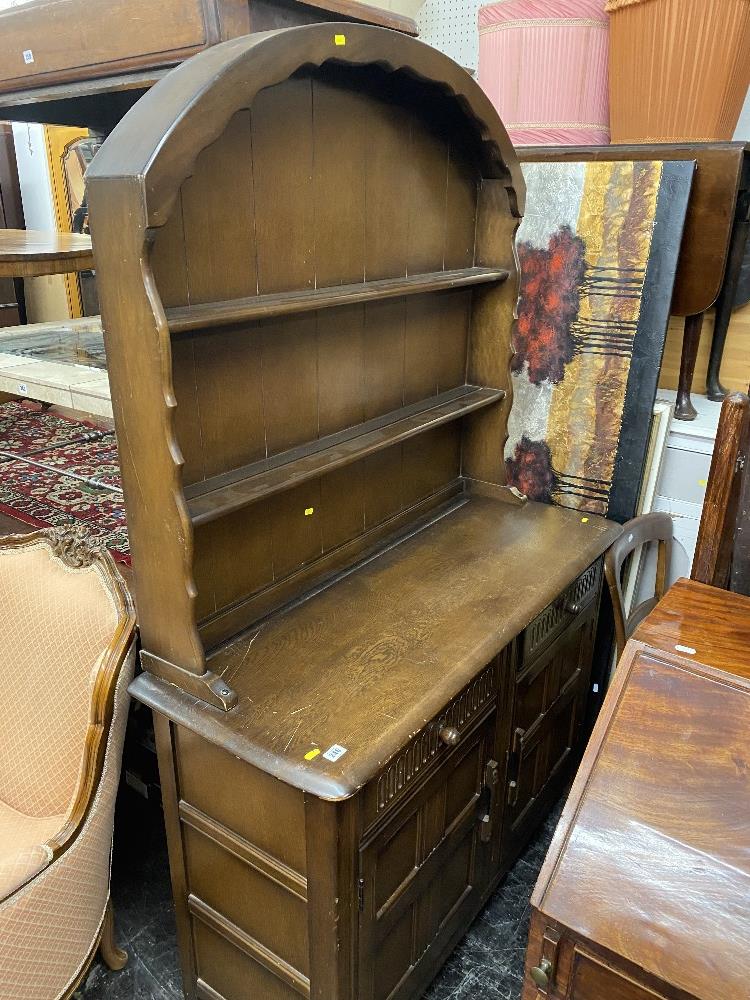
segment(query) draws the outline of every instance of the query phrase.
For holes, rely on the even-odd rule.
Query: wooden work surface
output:
[[[748,996],[747,971],[738,958],[750,939],[750,805],[748,801],[747,735],[750,730],[750,683],[746,680],[631,641],[620,663],[532,897],[535,910],[529,954],[530,966],[538,961],[541,928],[556,926],[563,936],[549,996],[638,999],[670,997],[724,1000]],[[524,998],[538,997],[537,989],[526,975]],[[718,620],[713,628],[718,641],[724,625]]]
[[[735,212],[746,144],[739,142],[717,142],[711,143],[658,144],[573,147],[530,147],[519,150],[519,158],[524,161],[695,160],[697,166],[684,230],[672,303],[672,314],[682,316],[703,312],[714,303],[722,287]]]
[[[321,797],[335,799],[350,796],[419,730],[619,535],[620,526],[593,515],[583,519],[579,512],[535,503],[519,506],[474,496],[426,528],[260,628],[231,643],[211,658],[208,666],[238,693],[238,706],[229,713],[210,708],[146,672],[133,683],[133,694],[166,716],[224,746],[232,754]],[[316,746],[325,751],[335,743],[348,749],[336,763],[319,757],[308,763],[303,756]]]
[[[635,639],[667,652],[691,658],[714,667],[750,678],[750,661],[748,657],[750,646],[750,598],[686,579],[677,581],[634,633]]]
[[[32,277],[81,271],[94,268],[91,237],[78,234],[9,229],[0,229],[0,277]]]

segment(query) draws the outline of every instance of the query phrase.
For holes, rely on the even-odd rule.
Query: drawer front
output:
[[[51,0],[43,4],[36,2],[0,12],[0,92],[82,77],[102,76],[123,67],[131,70],[140,66],[175,62],[205,46],[207,37],[202,4],[197,0],[163,0],[159,5],[137,0],[126,3],[114,3],[110,0]]]
[[[523,1000],[667,1000],[663,993],[637,980],[618,966],[616,959],[606,960],[595,954],[577,940],[547,924],[544,915],[537,912],[532,917],[523,988]]]
[[[569,993],[570,1000],[601,1000],[605,997],[609,1000],[665,1000],[664,995],[653,991],[616,969],[606,965],[576,946],[574,951],[571,981]]]
[[[602,561],[598,560],[590,566],[571,584],[564,590],[560,596],[534,619],[524,631],[522,643],[522,654],[519,660],[519,668],[523,668],[565,629],[599,594],[601,578]]]
[[[383,770],[376,780],[368,785],[364,797],[365,828],[369,829],[373,824],[410,794],[419,780],[424,778],[437,768],[450,751],[451,746],[442,739],[441,732],[454,729],[460,738],[485,713],[496,703],[503,671],[509,669],[511,651],[509,647],[492,661],[482,673],[446,706],[445,710],[427,724]]]

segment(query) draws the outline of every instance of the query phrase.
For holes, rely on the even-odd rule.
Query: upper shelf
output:
[[[204,524],[242,508],[266,496],[286,490],[398,443],[504,399],[505,390],[464,385],[394,411],[301,447],[186,487],[185,492],[189,512],[194,525]]]
[[[492,268],[473,267],[461,269],[416,274],[408,276],[272,294],[265,294],[226,301],[167,308],[166,314],[170,330],[175,333],[220,326],[225,326],[273,317],[365,302],[503,281],[510,277],[507,270]]]

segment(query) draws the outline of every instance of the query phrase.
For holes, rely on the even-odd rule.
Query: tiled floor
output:
[[[118,806],[112,889],[120,946],[127,949],[131,959],[123,972],[111,973],[97,962],[77,996],[85,1000],[182,1000],[166,849],[160,815],[127,789]],[[559,815],[558,807],[503,882],[424,996],[426,1000],[519,1000],[529,916],[529,898]]]

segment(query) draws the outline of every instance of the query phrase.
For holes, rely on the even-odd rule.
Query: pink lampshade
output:
[[[548,144],[607,144],[609,139],[608,68],[608,18],[604,10],[605,0],[502,0],[479,9],[479,81],[497,108],[513,142],[518,145]]]

